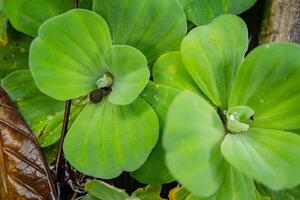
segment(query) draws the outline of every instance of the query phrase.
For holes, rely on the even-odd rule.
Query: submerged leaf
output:
[[[177,0],[119,0],[94,0],[93,10],[103,17],[109,25],[114,44],[121,45],[119,44],[124,44],[132,46],[140,50],[148,59],[149,63],[151,63],[159,56],[168,51],[178,47],[182,39],[186,33],[187,27],[185,16],[183,11]]]
[[[123,171],[133,171],[140,167],[145,161],[157,142],[159,131],[158,119],[155,113],[152,109],[144,100],[139,97],[129,105],[123,106],[113,105],[107,97],[98,104],[87,104],[70,129],[65,139],[64,148],[64,152],[69,162],[80,171],[92,176],[109,179],[117,176]]]
[[[182,5],[185,11],[188,20],[192,22],[197,25],[205,25],[209,23],[216,17],[223,14],[229,13],[236,14],[240,14],[253,6],[257,0],[179,0],[179,1]]]
[[[42,153],[39,148],[39,146],[33,134],[20,114],[17,109],[1,87],[0,94],[0,125],[1,137],[0,150],[1,148],[0,157],[0,172],[1,170],[0,195],[1,199],[21,199],[56,200],[56,194],[55,187],[46,162],[45,161]]]

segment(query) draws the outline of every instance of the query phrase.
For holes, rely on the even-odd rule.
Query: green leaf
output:
[[[300,136],[290,132],[276,130],[255,128],[250,128],[249,131],[242,134],[227,134],[222,144],[221,149],[223,155],[228,162],[234,167],[263,184],[274,190],[293,187],[300,183],[300,174],[298,173],[300,166],[300,162],[299,158],[300,154],[299,150],[300,142]]]
[[[144,188],[140,188],[133,192],[132,197],[137,197],[138,200],[162,200],[161,196],[160,198],[161,188],[163,186],[159,185],[149,185]]]
[[[117,176],[123,171],[133,171],[137,169],[144,163],[157,142],[159,131],[158,119],[155,113],[152,109],[142,98],[138,97],[135,101],[128,105],[124,106],[113,105],[106,97],[99,104],[87,104],[70,129],[65,139],[64,148],[64,152],[68,160],[72,165],[85,174],[97,177],[109,179]]]
[[[59,142],[56,143],[50,146],[43,148],[42,150],[45,156],[45,160],[46,159],[49,166],[56,160],[57,152],[58,152]]]
[[[296,187],[295,188],[276,191],[273,191],[268,188],[261,185],[262,184],[257,184],[257,187],[260,193],[265,196],[270,196],[271,198],[266,200],[270,200],[272,197],[272,200],[300,200],[300,185]]]
[[[169,109],[166,126],[163,138],[163,144],[166,150],[166,155],[167,165],[173,176],[187,189],[196,195],[206,197],[211,195],[217,191],[221,184],[224,176],[224,164],[225,164],[220,152],[220,145],[224,135],[224,128],[221,120],[212,106],[197,94],[189,92],[184,92],[175,98]]]
[[[243,200],[255,200],[256,198],[255,188],[254,181],[250,178],[247,177],[242,173],[235,169],[231,167],[227,167],[226,173],[223,181],[222,184],[219,189],[213,196],[205,198],[201,198],[191,195],[190,196],[185,199],[187,200]],[[227,166],[222,166],[225,167]]]
[[[199,92],[199,88],[198,87],[193,80],[186,70],[184,65],[182,62],[181,56],[180,52],[170,52],[161,56],[155,63],[153,69],[153,81],[156,83],[172,87],[183,90],[189,90],[195,92]]]
[[[85,9],[92,10],[92,8],[93,0],[79,0],[78,4],[79,2],[79,7]]]
[[[109,96],[109,100],[113,103],[119,105],[125,105],[130,103],[135,100],[145,87],[148,81],[150,76],[150,72],[147,65],[147,60],[141,52],[134,48],[129,46],[122,45],[120,46],[114,46],[107,51],[105,55],[105,61],[107,65],[107,69],[113,76],[114,82],[112,86],[112,91]]]
[[[104,182],[96,180],[92,180],[85,184],[85,188],[91,196],[101,200],[125,200],[129,198],[125,191],[121,190],[110,185]]]
[[[8,21],[3,9],[3,0],[0,0],[0,46],[6,46],[8,42],[7,31],[7,21]]]
[[[148,59],[149,63],[151,63],[162,54],[178,47],[187,30],[187,25],[184,12],[178,2],[174,0],[127,0],[94,0],[93,8],[95,12],[99,13],[106,20],[109,25],[114,44],[125,44],[138,48]]]
[[[4,78],[6,76],[15,70],[28,68],[28,58],[29,46],[32,40],[31,38],[16,31],[8,25],[8,36],[9,40],[8,44],[4,47],[0,46],[0,79]]]
[[[40,25],[48,19],[55,16],[60,14],[72,8],[72,1],[66,0],[29,0],[31,1],[23,0],[3,0],[3,4],[5,13],[9,19],[10,23],[12,24],[15,29],[19,31],[34,37],[37,36],[38,29]]]
[[[185,188],[178,186],[177,187],[172,189],[170,192],[168,198],[169,196],[169,200],[185,200],[187,196],[188,197],[190,195],[190,191],[189,193]]]
[[[75,9],[67,12],[59,16],[50,19],[40,27],[38,36],[32,43],[30,51],[30,68],[38,88],[49,96],[59,100],[63,100],[72,99],[81,96],[86,95],[97,88],[97,80],[103,76],[105,69],[104,54],[111,46],[111,41],[107,24],[100,16],[90,11],[79,9]]]
[[[264,45],[257,48],[248,55],[238,71],[232,92],[229,104],[229,107],[244,105],[249,107],[255,111],[254,120],[250,124],[250,126],[264,128],[287,130],[300,129],[300,108],[299,104],[300,100],[300,89],[299,85],[300,73],[300,47],[299,45],[283,43],[274,43],[276,44]]]
[[[229,13],[236,14],[240,14],[253,6],[257,0],[202,0],[179,0],[179,1],[182,5],[185,11],[188,20],[192,21],[194,24],[199,25],[204,25],[209,23],[216,17],[223,14]]]
[[[41,146],[42,147],[46,147],[51,145],[55,143],[59,140],[61,131],[64,112],[64,102],[55,100],[47,96],[39,91],[35,85],[35,84],[29,70],[19,70],[12,73],[6,77],[1,81],[1,85],[15,102],[29,125],[32,130],[35,134]],[[73,106],[71,112],[70,117],[69,124],[73,124],[72,123],[82,109],[82,106]]]
[[[99,199],[89,194],[87,194],[82,198],[80,199],[82,200],[99,200]]]
[[[130,174],[140,182],[148,184],[160,184],[172,182],[174,179],[169,172],[165,162],[165,152],[162,146],[161,137],[145,163],[136,171]],[[165,120],[167,113],[168,108],[173,99],[178,95],[180,91],[176,89],[162,85],[156,84],[149,82],[147,86],[141,95],[152,107],[155,111],[157,113],[160,125],[160,133],[162,134],[165,124]],[[152,174],[155,173],[155,176]]]
[[[226,109],[229,96],[236,72],[238,67],[244,59],[244,55],[248,46],[247,28],[243,20],[236,16],[232,15],[222,15],[214,20],[211,24],[193,29],[184,39],[182,43],[182,48],[181,50],[183,62],[185,65],[187,70],[205,95],[217,106]]]
[[[260,195],[257,195],[256,192],[254,182],[252,179],[247,177],[237,170],[236,170],[228,165],[225,165],[226,169],[226,173],[224,177],[224,179],[219,189],[216,193],[209,197],[205,197],[203,198],[195,196],[181,187],[182,188],[178,188],[173,192],[171,193],[170,200],[238,200],[242,199],[249,200],[260,200],[256,196],[260,197]]]

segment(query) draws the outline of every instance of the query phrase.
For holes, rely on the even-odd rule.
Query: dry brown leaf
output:
[[[0,133],[1,131],[0,140],[0,199],[11,200],[36,199],[37,200],[55,200],[57,195],[56,192],[55,187],[46,162],[37,142],[33,134],[14,104],[3,89],[0,87]]]

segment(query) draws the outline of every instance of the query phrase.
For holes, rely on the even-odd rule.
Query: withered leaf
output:
[[[19,112],[14,104],[3,89],[0,87],[0,168],[0,199],[11,200],[21,200],[25,199],[44,200],[55,200],[57,195],[54,184],[46,162],[37,142],[32,132]]]

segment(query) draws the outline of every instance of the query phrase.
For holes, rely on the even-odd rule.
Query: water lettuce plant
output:
[[[30,69],[37,86],[42,91],[51,97],[60,100],[74,99],[82,96],[89,100],[85,107],[71,127],[65,139],[64,152],[69,162],[79,170],[93,176],[105,178],[111,178],[119,175],[123,170],[130,171],[137,169],[145,160],[156,143],[158,134],[158,124],[156,114],[148,104],[138,96],[148,82],[150,74],[147,64],[147,59],[140,51],[132,47],[123,45],[112,45],[110,34],[108,26],[102,17],[91,11],[76,9],[46,21],[39,29],[38,37],[32,42],[30,53]],[[67,33],[65,27],[68,26]],[[77,23],[79,19],[81,23]]]
[[[169,53],[159,58],[154,66],[153,73],[154,82],[184,91],[177,96],[169,108],[162,142],[166,152],[166,163],[171,173],[193,196],[187,199],[233,199],[256,199],[254,180],[265,185],[273,190],[276,190],[293,187],[300,183],[300,176],[297,172],[300,166],[299,153],[300,138],[295,131],[300,128],[299,105],[299,91],[298,82],[300,74],[299,45],[283,43],[263,45],[257,48],[244,58],[247,49],[248,41],[247,29],[245,23],[238,17],[231,15],[225,15],[215,18],[211,24],[193,29],[183,40],[180,52]],[[156,110],[165,109],[165,102],[157,104]]]

